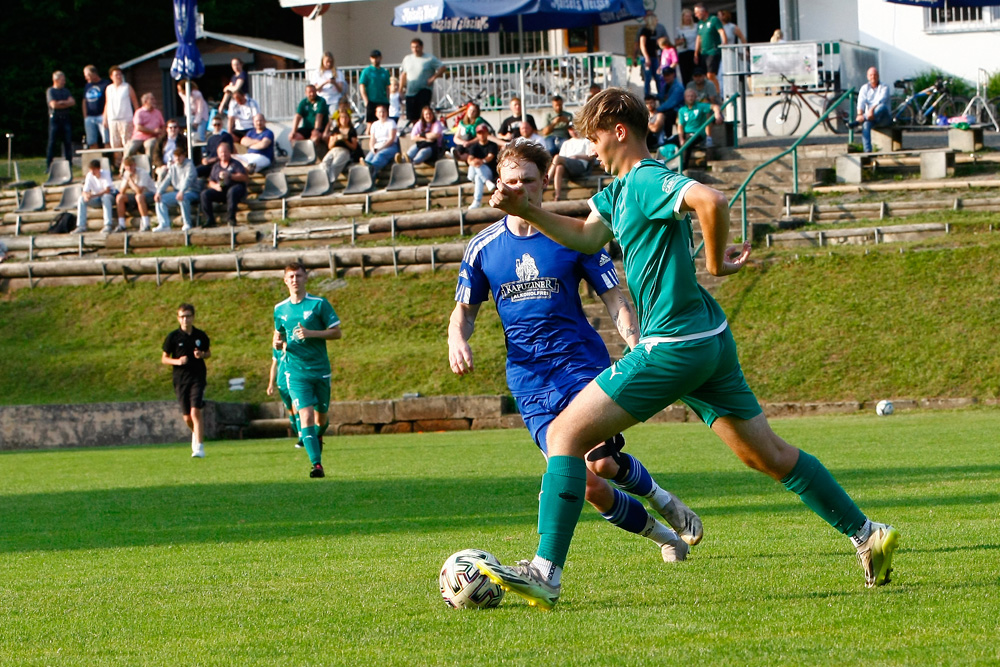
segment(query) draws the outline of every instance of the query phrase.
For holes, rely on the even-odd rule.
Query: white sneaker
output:
[[[470,211],[472,209],[480,208],[482,204],[480,200],[474,200],[469,206]]]
[[[512,592],[527,600],[529,605],[545,610],[552,610],[559,598],[561,589],[560,585],[552,586],[529,560],[523,560],[512,566],[494,565],[482,560],[476,563],[478,569],[492,581],[501,586],[504,590]]]
[[[899,543],[900,537],[898,531],[890,525],[872,522],[870,536],[864,543],[857,547],[857,558],[864,571],[866,581],[865,585],[869,588],[884,585],[890,582],[892,557]]]
[[[110,225],[105,225],[107,226],[103,227],[102,232],[104,234],[109,234],[113,233],[113,227]]]
[[[142,232],[146,232],[150,231],[150,223],[146,222],[142,222],[140,226],[139,231]]]
[[[678,498],[672,494],[672,501],[662,508],[653,507],[678,534],[684,542],[692,546],[698,544],[703,536],[703,526],[700,517]]]
[[[204,458],[205,456],[204,447],[202,443],[197,444],[192,446],[192,458]]]
[[[185,232],[188,232],[192,230],[192,226],[190,225],[183,225],[181,229]]]
[[[166,232],[171,231],[171,229],[170,225],[162,225],[162,224],[157,226],[157,227],[152,230],[155,232]]]
[[[119,232],[123,232],[127,231],[127,227],[123,224],[119,224],[116,231]]]
[[[664,543],[661,547],[661,554],[664,562],[678,562],[686,560],[690,548],[686,542],[681,539]]]

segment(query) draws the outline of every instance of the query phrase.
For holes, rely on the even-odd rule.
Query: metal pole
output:
[[[193,141],[191,112],[192,108],[191,99],[191,79],[185,79],[186,113],[187,150],[188,158],[193,160]]]
[[[793,193],[798,194],[799,190],[799,172],[798,165],[797,146],[793,151]]]
[[[525,88],[524,57],[524,45],[523,18],[522,14],[518,14],[519,65],[520,82],[521,114],[521,118],[522,124],[526,119],[527,102]]]
[[[12,179],[12,139],[14,135],[11,133],[6,133],[6,137],[8,142],[8,179]]]

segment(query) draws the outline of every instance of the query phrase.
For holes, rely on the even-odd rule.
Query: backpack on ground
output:
[[[63,234],[72,232],[76,228],[77,216],[70,212],[62,212],[54,220],[47,231],[50,234]]]

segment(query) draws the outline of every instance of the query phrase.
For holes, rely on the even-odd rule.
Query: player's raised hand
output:
[[[189,360],[187,355],[185,355],[177,359],[179,365],[183,366],[187,364]]]
[[[473,371],[473,355],[470,347],[467,342],[463,341],[459,342],[449,341],[449,361],[451,369],[454,373],[461,376],[469,373]]]
[[[524,217],[522,214],[527,211],[529,204],[526,192],[523,187],[511,187],[499,180],[498,185],[494,191],[490,199],[490,205],[507,213],[519,217]]]
[[[743,242],[742,246],[732,245],[727,247],[724,252],[723,270],[719,275],[730,275],[739,271],[744,265],[748,259],[751,252],[751,244],[749,238]]]

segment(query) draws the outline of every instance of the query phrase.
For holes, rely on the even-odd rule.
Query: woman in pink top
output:
[[[126,156],[134,155],[142,150],[151,159],[158,139],[165,134],[166,124],[161,112],[156,107],[155,96],[151,93],[144,93],[141,98],[142,106],[136,110],[133,119],[134,130],[130,144],[126,151]]]

